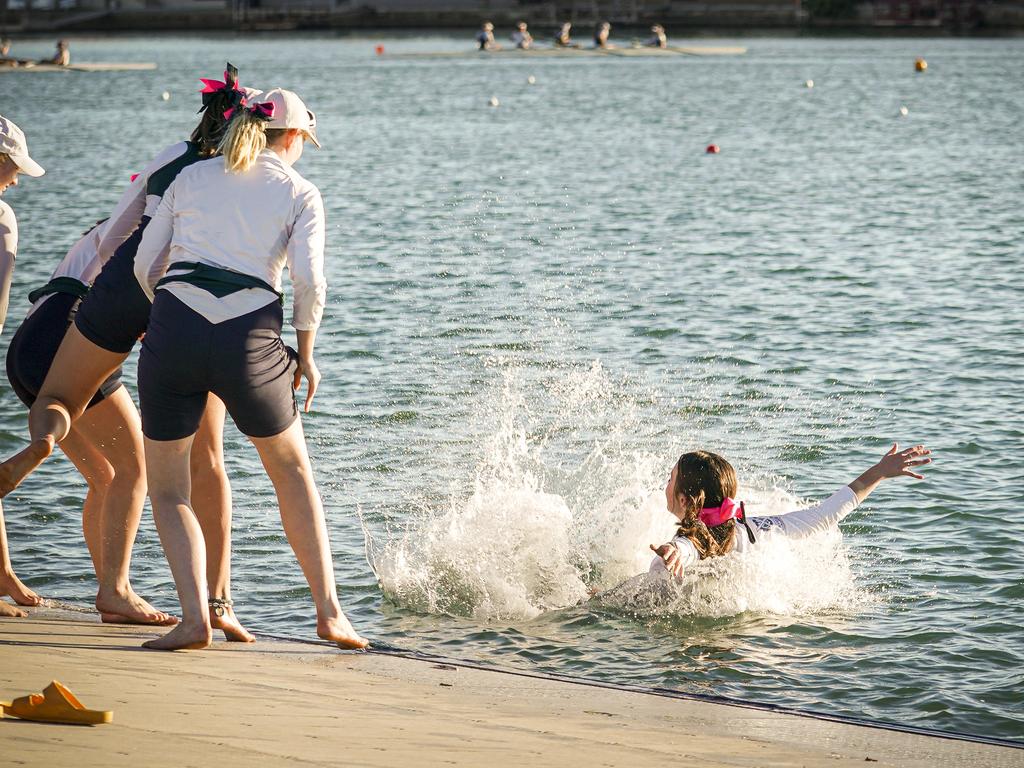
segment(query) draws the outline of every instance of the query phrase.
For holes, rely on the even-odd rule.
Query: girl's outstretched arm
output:
[[[864,501],[884,479],[906,476],[918,479],[924,479],[922,475],[915,472],[913,468],[931,463],[930,450],[923,445],[919,445],[900,451],[898,444],[894,444],[878,463],[871,467],[855,480],[849,484],[849,488],[853,491],[857,498],[858,504]]]

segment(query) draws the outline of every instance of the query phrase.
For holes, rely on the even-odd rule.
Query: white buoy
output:
[[[810,79],[807,79],[805,83],[806,88],[810,89],[814,87],[814,81]]]
[[[900,106],[899,111],[899,115],[902,117],[906,117],[909,113],[909,109],[905,106]]]
[[[527,77],[527,83],[531,85],[535,84],[536,80],[535,76],[531,75]]]
[[[170,93],[168,91],[164,91],[161,95],[161,99],[164,101],[169,101],[170,97]]]
[[[500,103],[497,97],[496,96],[492,96],[489,100],[488,104],[492,107],[498,107]]]

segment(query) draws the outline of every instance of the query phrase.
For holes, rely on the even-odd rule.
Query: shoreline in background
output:
[[[630,37],[648,38],[651,23],[664,24],[671,39],[712,36],[782,35],[809,36],[851,35],[873,37],[912,36],[926,37],[985,36],[1003,37],[1024,34],[1024,2],[979,2],[975,0],[945,0],[911,7],[893,0],[813,0],[777,2],[770,0],[739,4],[721,0],[623,16],[612,13],[562,19],[545,8],[529,6],[447,10],[412,4],[407,9],[395,4],[382,11],[367,5],[347,11],[314,2],[300,5],[263,1],[256,7],[239,2],[211,8],[186,3],[142,7],[129,2],[113,7],[92,7],[84,0],[56,0],[46,9],[37,2],[29,9],[10,3],[0,10],[0,33],[12,35],[94,32],[112,33],[255,32],[296,32],[413,33],[478,30],[482,19],[491,19],[499,30],[511,30],[520,19],[528,23],[538,43],[547,44],[562,21],[572,20],[576,40],[589,46],[595,22],[607,18],[613,26],[612,38],[619,44]]]
[[[75,728],[7,720],[0,724],[0,742],[25,765],[51,765],[55,745],[80,768],[134,764],[145,753],[150,765],[189,766],[209,762],[209,748],[219,746],[217,761],[229,765],[322,764],[336,759],[342,749],[349,765],[478,765],[484,760],[505,764],[529,760],[531,765],[599,764],[628,765],[667,760],[676,766],[797,765],[854,766],[870,761],[880,765],[929,766],[957,761],[974,766],[1010,765],[1022,754],[1015,748],[881,729],[702,701],[686,700],[447,663],[433,658],[413,659],[386,653],[341,653],[323,644],[263,639],[253,646],[217,642],[208,652],[162,653],[140,649],[139,643],[157,632],[153,628],[103,625],[93,616],[63,609],[31,609],[30,618],[0,621],[0,699],[40,691],[52,678],[62,681],[90,707],[115,711],[112,726]],[[174,742],[174,751],[159,749]]]

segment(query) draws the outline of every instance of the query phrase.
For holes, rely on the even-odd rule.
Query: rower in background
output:
[[[667,36],[662,25],[656,24],[651,27],[652,37],[646,41],[645,46],[650,47],[667,48]]]
[[[44,64],[50,64],[65,67],[70,65],[70,59],[69,46],[66,40],[61,39],[57,41],[55,54],[50,58],[40,60],[39,63]]]
[[[529,31],[526,22],[518,22],[516,31],[511,34],[511,39],[517,49],[526,50],[531,48],[533,42],[533,38]]]
[[[495,41],[494,32],[494,27],[493,23],[489,21],[485,21],[482,25],[481,29],[476,38],[479,50],[500,50],[502,46]]]
[[[594,39],[594,47],[602,49],[611,49],[616,47],[609,42],[611,26],[609,22],[601,22],[595,30]]]
[[[564,22],[561,26],[559,31],[554,38],[554,44],[556,47],[571,48],[578,48],[579,44],[572,41],[571,36],[571,32],[572,24],[569,22]]]

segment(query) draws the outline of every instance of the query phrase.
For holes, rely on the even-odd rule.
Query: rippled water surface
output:
[[[329,306],[318,349],[325,382],[306,425],[328,513],[344,606],[363,633],[397,645],[516,667],[707,692],[947,729],[1024,739],[1024,580],[1017,523],[1024,473],[1021,445],[1024,40],[749,40],[746,57],[633,59],[400,59],[372,55],[378,41],[389,51],[452,50],[465,42],[446,38],[269,38],[74,40],[78,60],[157,61],[157,72],[0,74],[0,112],[22,124],[47,175],[7,191],[23,232],[5,347],[36,287],[84,227],[109,212],[128,178],[164,146],[187,135],[195,121],[197,77],[218,75],[226,57],[241,68],[243,84],[294,87],[319,114],[323,151],[308,151],[298,168],[321,188],[329,211]],[[752,512],[781,512],[848,482],[895,440],[929,442],[937,460],[926,481],[885,484],[832,538],[766,550],[748,562],[706,563],[670,595],[618,584],[647,568],[647,545],[672,531],[659,499],[666,473],[680,450],[703,445],[733,459]],[[239,615],[256,630],[312,636],[311,600],[281,532],[273,495],[250,447],[228,427],[228,460],[235,493],[234,591]],[[95,587],[79,524],[84,485],[64,460],[53,461],[4,502],[16,568],[42,594],[88,603]],[[164,608],[176,600],[151,519],[146,516],[133,565],[135,587]],[[25,439],[25,412],[9,390],[0,403],[0,449],[8,454]],[[44,55],[50,44],[24,42],[16,55]],[[912,71],[918,54],[929,59],[927,74]]]

